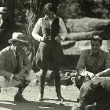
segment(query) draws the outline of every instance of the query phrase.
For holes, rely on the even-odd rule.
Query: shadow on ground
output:
[[[68,99],[64,99],[64,102],[72,102],[77,103],[77,101],[70,100]],[[46,98],[44,99],[49,101],[50,100],[57,101],[57,99],[54,99]]]
[[[3,110],[71,110],[72,106],[65,106],[64,104],[60,103],[57,104],[53,103],[41,102],[37,102],[31,101],[28,103],[23,103],[19,102],[18,104],[18,102],[6,101],[1,101],[0,104],[0,110],[2,109]]]
[[[63,96],[65,100],[62,102],[58,101],[57,98],[55,90],[55,87],[54,86],[50,87],[51,86],[45,86],[45,90],[44,97],[45,100],[43,102],[39,102],[38,100],[39,96],[39,86],[30,86],[26,87],[23,93],[23,97],[27,99],[30,102],[28,103],[23,103],[21,102],[17,103],[13,102],[15,94],[16,94],[18,89],[14,87],[10,88],[3,88],[0,95],[0,110],[72,110],[72,106],[73,108],[77,103],[77,99],[79,95],[79,90],[75,87],[77,86],[71,85],[69,86],[61,86],[62,96]]]

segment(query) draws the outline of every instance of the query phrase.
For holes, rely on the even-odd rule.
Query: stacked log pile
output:
[[[95,35],[99,35],[103,40],[103,44],[101,48],[106,49],[110,49],[110,45],[109,41],[110,37],[110,20],[106,19],[90,18],[84,17],[86,18],[78,19],[67,19],[66,23],[67,31],[68,29],[68,34],[64,36],[65,40],[66,41],[61,42],[62,46],[65,56],[65,63],[64,65],[68,65],[68,67],[72,69],[72,68],[75,69],[77,62],[79,58],[79,56],[82,50],[87,49],[91,47],[90,42],[91,37]],[[65,69],[66,66],[64,66]],[[72,58],[69,58],[70,57]],[[69,60],[71,61],[68,61]]]

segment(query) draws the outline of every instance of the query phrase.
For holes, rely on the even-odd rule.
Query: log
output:
[[[66,24],[67,29],[68,27],[69,32],[85,32],[97,30],[103,30],[110,26],[110,20],[108,19],[103,19],[93,18],[83,17],[85,18],[77,19],[67,19]]]
[[[103,40],[105,37],[101,35],[105,32],[104,31],[100,31],[94,30],[96,31],[84,32],[76,32],[78,33],[72,32],[64,36],[64,39],[67,40],[74,40],[72,41],[77,40],[77,41],[84,40],[89,40],[93,37],[91,36],[97,35],[102,36]]]

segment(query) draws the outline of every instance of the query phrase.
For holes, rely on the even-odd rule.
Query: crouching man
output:
[[[5,87],[17,87],[19,88],[17,93],[14,98],[14,101],[23,102],[27,102],[27,101],[22,95],[22,93],[25,87],[29,84],[30,80],[29,77],[34,74],[31,69],[32,67],[31,63],[29,61],[23,48],[27,43],[26,39],[25,41],[25,37],[22,33],[18,32],[14,32],[12,36],[12,39],[8,39],[10,40],[8,41],[11,45],[7,47],[0,51],[0,88]]]

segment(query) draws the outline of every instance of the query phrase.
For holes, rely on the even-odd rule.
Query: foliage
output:
[[[69,19],[73,19],[86,17],[97,18],[109,19],[110,17],[110,0],[13,0],[15,1],[14,12],[14,21],[16,25],[18,31],[25,33],[26,33],[28,39],[29,38],[31,42],[32,45],[33,43],[33,39],[31,35],[31,30],[32,32],[33,27],[38,19],[39,17],[43,16],[42,11],[43,6],[47,3],[50,2],[51,2],[55,3],[58,9],[57,15],[61,17],[65,20]],[[2,1],[11,1],[9,0],[2,0]],[[1,1],[0,1],[0,7],[1,5]],[[39,42],[35,43],[36,44]]]
[[[28,7],[29,10],[30,6],[29,3],[33,1],[34,1],[32,6],[31,4],[32,10],[33,13],[34,11],[36,17],[34,23],[35,25],[35,23],[39,17],[44,16],[40,13],[42,13],[42,9],[45,3],[46,4],[48,2],[56,2],[54,3],[58,4],[58,16],[62,17],[64,19],[73,18],[71,19],[78,18],[87,17],[98,18],[109,19],[110,17],[110,0],[59,0],[59,3],[54,0],[44,0],[44,1],[42,0],[15,0],[15,22],[20,25],[21,30],[25,30],[21,28],[26,28],[26,27],[21,25],[26,24],[29,22],[26,16],[26,11]],[[38,3],[39,4],[41,5],[39,7]],[[37,2],[39,1],[39,3]]]
[[[58,10],[59,8],[59,12],[58,14],[62,17],[67,19],[68,18],[76,18],[87,17],[98,18],[109,19],[110,17],[110,0],[60,0]]]

